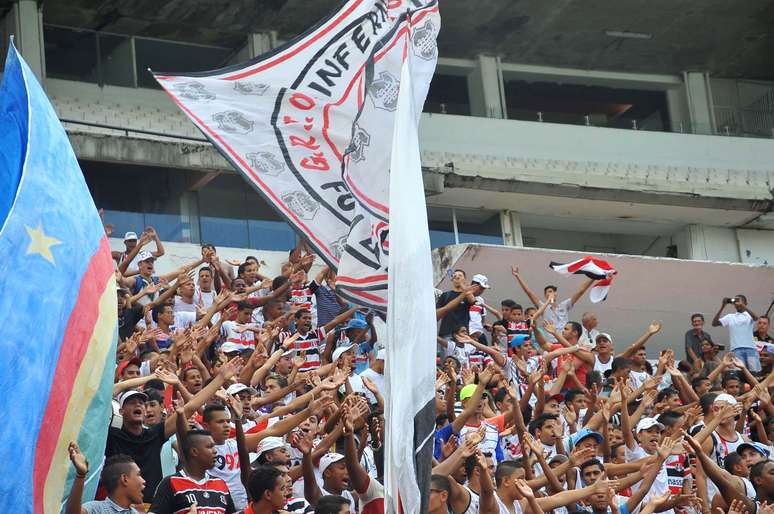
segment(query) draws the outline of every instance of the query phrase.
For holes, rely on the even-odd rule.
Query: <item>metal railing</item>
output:
[[[113,130],[123,132],[125,136],[129,137],[130,133],[135,133],[190,141],[203,142],[210,142],[205,138],[197,138],[188,136],[172,134],[148,130],[142,129],[137,129],[126,127],[122,127],[106,124],[105,124],[60,118],[60,122],[65,123],[88,126],[93,127]]]

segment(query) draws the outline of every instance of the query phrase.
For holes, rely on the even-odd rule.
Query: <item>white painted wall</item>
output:
[[[737,235],[741,260],[744,263],[774,266],[774,231],[737,229]],[[770,285],[774,290],[774,281]]]

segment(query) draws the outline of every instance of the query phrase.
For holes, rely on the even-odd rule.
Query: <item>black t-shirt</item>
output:
[[[451,335],[455,327],[461,325],[468,326],[470,320],[469,315],[469,306],[466,300],[463,300],[456,308],[448,312],[441,320],[439,332],[439,336],[447,336]],[[437,300],[436,308],[441,308],[456,298],[463,293],[455,291],[445,291]]]
[[[166,514],[187,513],[192,504],[196,503],[198,507],[198,512],[210,514],[234,514],[236,510],[227,485],[223,480],[207,475],[202,481],[196,481],[188,476],[182,471],[164,478],[159,484],[149,512],[155,514]]]
[[[124,309],[118,317],[119,335],[121,339],[125,339],[130,336],[131,336],[137,323],[143,318],[143,305],[135,305],[130,309]]]
[[[153,498],[156,489],[162,478],[162,471],[160,455],[162,446],[166,441],[164,421],[144,429],[140,436],[135,436],[119,428],[110,427],[104,456],[108,457],[119,454],[123,454],[131,456],[139,467],[142,475],[146,482],[143,497],[144,502],[150,502]]]

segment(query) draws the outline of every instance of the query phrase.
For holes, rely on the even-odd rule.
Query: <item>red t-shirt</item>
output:
[[[563,363],[568,359],[572,359],[575,365],[575,374],[582,387],[585,387],[588,370],[587,364],[582,360],[573,354],[565,354],[556,358],[557,362],[557,371]],[[554,351],[565,347],[562,345],[557,343],[549,345],[549,351]],[[567,381],[565,381],[564,389],[576,389],[578,386],[574,384],[570,387]]]

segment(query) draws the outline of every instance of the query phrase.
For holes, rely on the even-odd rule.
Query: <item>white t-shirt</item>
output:
[[[511,514],[504,502],[500,499],[496,492],[494,492],[494,497],[498,506],[499,514]],[[522,510],[520,502],[518,500],[512,503],[513,509],[514,514],[522,514]]]
[[[202,291],[199,287],[196,287],[194,298],[195,303],[201,308],[205,310],[209,309],[217,296],[217,293],[213,290],[209,292]]]
[[[385,380],[384,375],[380,374],[372,369],[368,368],[360,373],[360,378],[367,378],[374,383],[377,389],[383,398],[385,397]],[[370,403],[374,404],[377,403],[375,397],[372,392],[366,389],[365,394]]]
[[[175,296],[173,309],[176,314],[180,312],[188,312],[196,314],[196,308],[195,295],[192,303],[188,303],[184,301],[181,296]]]
[[[468,309],[469,313],[469,322],[468,333],[473,334],[477,332],[484,332],[483,321],[485,316],[484,301],[482,297],[476,296],[474,304],[470,305]]]
[[[720,318],[719,321],[723,326],[728,328],[729,332],[729,336],[730,348],[732,351],[738,348],[742,348],[757,349],[753,340],[753,330],[754,322],[751,316],[747,311],[739,312],[730,313]]]
[[[561,331],[569,320],[569,312],[573,306],[571,299],[569,298],[555,304],[555,307],[547,307],[544,312],[543,316],[545,320],[554,325],[557,330]],[[556,342],[556,338],[551,333],[545,333],[544,336],[552,342]],[[546,302],[541,302],[541,306]]]
[[[255,347],[255,334],[249,330],[240,333],[235,329],[240,325],[233,320],[227,320],[222,323],[221,331],[225,336],[225,341],[221,348],[225,352],[237,350],[251,349]]]
[[[595,328],[589,331],[584,326],[581,335],[579,339],[579,343],[583,345],[589,346],[593,349],[596,345],[596,338],[600,332]]]
[[[595,354],[595,362],[593,370],[604,374],[605,371],[613,369],[612,368],[613,356],[611,355],[607,363],[603,363],[599,358],[599,356]]]
[[[222,479],[227,485],[232,498],[237,509],[242,509],[246,508],[248,499],[246,491],[241,481],[240,470],[240,465],[237,444],[235,439],[227,439],[223,444],[215,446],[217,454],[215,466],[208,471],[210,475]]]
[[[630,372],[630,377],[629,382],[632,388],[636,390],[637,389],[650,378],[650,375],[645,371],[640,372],[632,370]]]
[[[669,492],[667,468],[663,463],[650,490],[642,501],[646,501],[652,496],[658,496]],[[625,445],[625,458],[626,462],[631,462],[651,456],[643,450],[638,443],[632,451]],[[632,491],[636,492],[642,483],[642,480],[632,486]],[[674,514],[674,510],[672,509],[663,512],[663,514]]]
[[[468,343],[464,343],[463,346],[458,346],[453,340],[447,340],[446,357],[453,356],[458,360],[463,368],[470,368],[470,356],[476,352],[476,348],[472,345]]]

